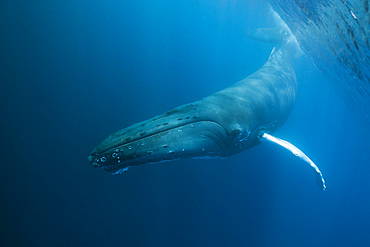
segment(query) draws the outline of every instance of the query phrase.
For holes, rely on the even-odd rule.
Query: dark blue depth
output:
[[[273,46],[249,39],[246,32],[256,28],[273,26],[268,6],[259,1],[170,1],[25,1],[15,0],[0,3],[0,77],[1,81],[0,100],[2,130],[1,139],[2,169],[0,173],[1,213],[0,246],[278,246],[368,246],[370,221],[369,175],[369,126],[354,113],[354,106],[343,99],[342,92],[326,80],[307,57],[301,58],[295,65],[299,83],[297,101],[290,118],[275,134],[302,149],[321,168],[327,183],[327,191],[323,192],[316,187],[313,172],[284,149],[265,143],[225,160],[184,160],[154,165],[132,167],[125,174],[114,176],[89,166],[87,158],[93,148],[112,132],[171,109],[179,105],[194,101],[229,86],[260,68],[268,58]]]

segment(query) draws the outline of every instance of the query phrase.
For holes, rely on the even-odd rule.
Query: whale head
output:
[[[115,174],[121,173],[127,170],[129,166],[145,164],[152,164],[167,161],[189,158],[220,158],[230,156],[233,151],[228,149],[232,144],[235,135],[241,135],[238,131],[230,132],[217,118],[213,117],[216,114],[210,114],[210,110],[203,108],[202,104],[195,103],[184,105],[176,108],[164,114],[136,124],[116,132],[112,134],[93,150],[88,158],[90,163],[95,167],[99,167],[110,173]]]

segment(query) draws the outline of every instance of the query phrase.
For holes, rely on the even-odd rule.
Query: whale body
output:
[[[95,167],[99,167],[108,172],[115,174],[125,171],[130,166],[189,158],[224,158],[252,147],[260,143],[263,134],[272,132],[282,125],[289,115],[293,107],[296,95],[297,80],[290,59],[281,48],[277,51],[273,51],[268,60],[258,71],[233,85],[198,101],[180,106],[161,115],[139,123],[113,133],[94,149],[89,157],[89,162]]]

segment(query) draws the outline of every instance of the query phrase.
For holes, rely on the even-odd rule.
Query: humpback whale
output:
[[[180,106],[163,114],[138,123],[113,133],[92,151],[88,159],[92,166],[99,167],[112,174],[119,174],[126,171],[131,166],[146,164],[151,164],[187,158],[224,158],[248,149],[264,141],[275,143],[287,149],[312,167],[316,173],[321,188],[325,190],[325,183],[321,173],[312,161],[302,152],[291,144],[269,135],[286,121],[295,103],[297,82],[289,52],[291,42],[287,42],[278,49],[274,49],[266,63],[256,72],[233,85],[198,101]]]

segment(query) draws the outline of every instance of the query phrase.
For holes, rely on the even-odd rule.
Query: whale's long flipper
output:
[[[327,189],[326,188],[325,181],[321,172],[317,166],[312,162],[313,161],[299,149],[290,143],[281,139],[278,138],[270,135],[266,133],[265,132],[262,136],[262,141],[266,141],[277,144],[277,145],[281,146],[290,151],[297,157],[312,167],[315,171],[317,175],[317,180],[318,186],[323,190]]]

